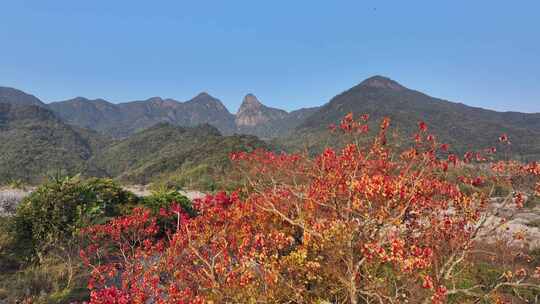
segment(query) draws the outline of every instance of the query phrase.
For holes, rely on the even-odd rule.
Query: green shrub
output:
[[[191,216],[195,216],[195,211],[192,206],[191,201],[187,197],[180,193],[178,189],[173,188],[171,189],[163,186],[153,190],[151,195],[143,198],[143,202],[144,206],[151,209],[154,213],[158,213],[162,207],[163,208],[166,209],[170,207],[172,203],[176,203],[180,205],[185,212]]]
[[[17,254],[14,250],[14,240],[12,235],[9,230],[12,222],[9,217],[0,217],[0,273],[4,273],[16,270],[19,266]]]
[[[125,213],[139,203],[140,199],[130,192],[124,190],[110,179],[94,179],[82,180],[78,177],[68,178],[55,176],[38,188],[21,202],[13,217],[0,218],[0,302],[15,303],[28,299],[33,303],[70,303],[89,299],[85,284],[88,274],[80,268],[82,264],[78,255],[79,240],[76,236],[80,228],[93,224],[102,223],[111,218]]]
[[[154,214],[159,214],[162,208],[166,210],[174,203],[176,203],[190,216],[195,216],[197,212],[193,209],[191,201],[176,188],[172,188],[165,186],[160,186],[153,190],[151,195],[144,197],[143,200],[144,207],[151,209]],[[166,231],[175,229],[177,221],[176,217],[169,217],[159,216],[157,220],[157,224],[160,229],[159,235],[163,236]]]
[[[84,181],[75,176],[74,178],[55,178],[38,188],[21,202],[13,219],[12,232],[20,254],[30,258],[38,257],[49,247],[54,247],[69,242],[81,227],[104,222],[109,218],[119,215],[137,203],[137,197],[131,193],[124,190],[110,179],[90,179]]]

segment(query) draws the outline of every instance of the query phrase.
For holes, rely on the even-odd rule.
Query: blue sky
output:
[[[204,90],[222,100],[231,111],[235,112],[245,94],[252,91],[267,105],[289,109],[324,104],[332,97],[375,74],[387,76],[407,86],[437,97],[492,109],[540,112],[540,0],[502,1],[432,1],[291,1],[212,1],[64,0],[44,1],[3,0],[0,16],[0,85],[16,87],[34,94],[47,102],[81,96],[119,102],[158,96],[186,100]]]

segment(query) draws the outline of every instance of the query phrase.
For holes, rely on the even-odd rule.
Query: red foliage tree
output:
[[[390,125],[390,119],[383,119],[378,134],[369,145],[349,144],[338,150],[328,148],[315,158],[300,154],[278,154],[259,150],[252,153],[235,153],[231,157],[248,181],[244,187],[231,195],[220,193],[195,202],[197,217],[189,218],[176,208],[161,215],[178,217],[177,229],[161,239],[156,238],[156,219],[144,210],[136,210],[133,214],[87,230],[91,243],[81,254],[93,272],[89,287],[92,291],[91,303],[265,303],[444,303],[449,295],[461,295],[475,299],[490,299],[505,287],[522,286],[535,288],[533,273],[502,277],[496,286],[457,287],[458,273],[478,245],[505,223],[496,218],[490,208],[490,192],[481,189],[501,183],[511,185],[515,176],[539,176],[540,170],[537,164],[522,165],[512,162],[499,162],[491,166],[483,165],[489,157],[479,153],[467,153],[462,159],[448,152],[448,145],[438,143],[422,121],[412,147],[397,152],[387,145],[386,133]],[[363,115],[357,122],[350,113],[334,130],[355,136],[367,136],[369,116]],[[512,192],[502,203],[522,205],[525,195],[521,192]]]

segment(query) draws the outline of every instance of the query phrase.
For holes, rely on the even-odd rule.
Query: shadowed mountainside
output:
[[[159,97],[155,97],[145,100],[114,104],[101,99],[90,100],[80,97],[74,99],[58,102],[54,102],[48,105],[61,118],[67,122],[81,127],[88,128],[119,138],[124,138],[136,132],[164,122],[180,126],[195,126],[201,124],[208,123],[217,127],[225,133],[230,134],[234,129],[234,117],[219,100],[205,93],[201,93],[187,102],[181,102],[171,99],[163,99]]]
[[[372,129],[377,127],[375,123],[384,117],[390,117],[395,131],[402,134],[407,134],[410,138],[417,129],[417,122],[421,120],[426,122],[430,127],[432,132],[438,136],[440,141],[449,143],[454,151],[461,152],[486,148],[495,145],[499,136],[503,133],[507,133],[512,141],[512,153],[516,156],[528,159],[538,159],[540,155],[540,114],[531,114],[511,112],[498,112],[469,106],[432,97],[417,91],[409,89],[388,78],[380,76],[374,76],[333,98],[316,112],[311,115],[297,127],[292,136],[281,140],[282,144],[290,148],[299,146],[298,138],[306,138],[311,146],[316,146],[325,135],[327,126],[333,123],[338,123],[343,116],[351,112],[357,115],[369,113],[373,124]]]
[[[7,182],[13,180],[23,180],[31,182],[39,182],[45,175],[62,170],[70,174],[74,174],[83,170],[86,162],[98,151],[109,143],[109,139],[95,132],[68,125],[61,121],[50,111],[40,106],[30,105],[16,106],[12,104],[0,103],[0,182]]]
[[[97,154],[89,163],[89,168],[93,168],[97,172],[130,183],[146,184],[152,181],[161,180],[183,185],[202,183],[210,183],[209,177],[225,173],[230,164],[229,157],[230,153],[237,151],[251,151],[257,148],[268,148],[269,146],[254,136],[242,135],[222,136],[216,128],[207,124],[196,127],[180,127],[165,123],[161,123],[110,145]]]

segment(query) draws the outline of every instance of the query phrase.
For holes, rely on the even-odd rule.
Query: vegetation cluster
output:
[[[504,151],[511,143],[507,135],[501,135],[497,146],[458,155],[451,152],[449,145],[439,141],[424,122],[419,122],[408,147],[393,145],[389,118],[384,118],[375,125],[367,114],[355,117],[350,113],[330,131],[348,143],[339,148],[325,148],[320,154],[298,153],[288,154],[259,149],[231,153],[232,170],[223,173],[223,179],[235,180],[234,191],[217,192],[191,202],[173,189],[164,187],[150,197],[139,198],[123,190],[109,179],[55,179],[37,190],[20,205],[12,218],[5,218],[0,246],[0,262],[5,274],[0,287],[0,296],[12,301],[25,300],[29,303],[67,303],[78,300],[93,304],[118,303],[479,303],[533,303],[540,298],[540,255],[524,244],[525,232],[516,233],[509,239],[500,234],[508,224],[491,205],[493,196],[502,197],[501,206],[513,206],[517,211],[534,203],[534,198],[540,196],[540,164],[496,158],[497,151]]]
[[[80,234],[82,230],[90,226],[107,223],[117,217],[130,214],[134,208],[143,206],[157,215],[162,208],[168,208],[174,202],[185,208],[185,212],[193,212],[190,201],[176,189],[157,188],[147,197],[138,197],[124,189],[111,179],[84,179],[79,176],[70,177],[52,176],[49,181],[36,189],[20,203],[14,215],[1,215],[0,220],[0,302],[15,303],[25,300],[25,303],[70,303],[90,298],[87,283],[90,274],[84,267],[78,254],[82,244]],[[165,227],[167,220],[161,220],[160,224]]]

